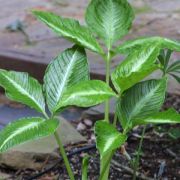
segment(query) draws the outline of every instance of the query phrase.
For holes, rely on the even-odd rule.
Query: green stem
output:
[[[116,151],[112,151],[107,157],[105,163],[102,168],[101,171],[100,176],[98,180],[105,180],[106,177],[108,179],[109,173],[109,168],[111,160],[115,152]],[[108,175],[106,175],[107,173]]]
[[[49,117],[45,111],[43,114],[47,120],[48,118],[49,120]]]
[[[111,156],[111,152],[107,154],[105,155],[107,156],[102,157],[100,163],[100,178],[102,175],[103,179],[104,180],[108,180],[110,168]]]
[[[100,176],[103,173],[103,180],[108,180],[110,167],[111,156],[112,152],[110,154],[109,152],[106,156],[101,159],[100,166]],[[106,84],[109,85],[110,83],[110,66],[111,58],[110,49],[108,49],[108,53],[106,59],[105,58],[106,62]],[[109,124],[109,110],[110,108],[109,101],[108,99],[105,103],[105,119]],[[102,171],[105,171],[104,174]]]
[[[133,180],[137,180],[136,179],[137,170],[139,166],[140,156],[142,148],[142,146],[143,142],[146,129],[146,126],[144,126],[143,131],[141,137],[141,138],[138,149],[137,156],[135,160],[134,170],[133,175]]]
[[[82,167],[82,180],[88,180],[88,166],[90,157],[88,155],[83,158]]]
[[[60,138],[57,132],[56,133],[55,131],[54,136],[59,147],[59,150],[62,157],[64,161],[68,174],[70,178],[70,180],[75,180],[75,178],[72,170],[68,159],[64,148]],[[44,115],[46,119],[53,119],[55,115],[53,114],[51,117],[51,118],[48,116],[46,112],[44,112],[43,115]]]
[[[110,59],[111,59],[110,55],[110,51],[108,51],[108,53],[106,61],[106,84],[109,85],[110,83]],[[108,123],[109,121],[109,108],[110,108],[109,104],[109,100],[108,99],[105,103],[105,119]]]
[[[65,164],[68,174],[70,178],[70,180],[75,180],[73,172],[70,166],[69,160],[68,159],[64,148],[60,138],[59,137],[58,133],[56,132],[55,131],[54,135],[57,142],[59,146],[60,154],[61,154]]]

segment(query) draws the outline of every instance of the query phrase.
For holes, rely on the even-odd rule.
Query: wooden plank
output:
[[[0,13],[0,21],[1,25],[0,32],[0,68],[11,69],[21,71],[27,71],[33,76],[41,80],[42,80],[46,66],[57,54],[61,52],[65,49],[72,46],[72,44],[65,40],[56,36],[53,32],[43,24],[35,19],[30,13],[30,10],[36,8],[40,9],[53,11],[64,16],[68,17],[72,17],[78,19],[84,24],[83,16],[84,14],[84,10],[87,5],[87,0],[76,0],[72,1],[56,0],[52,1],[48,0],[44,1],[40,0],[38,1],[29,0],[25,1],[21,0],[13,0],[13,2],[8,1],[4,3],[4,1],[0,0],[1,5],[3,3],[3,9]],[[127,39],[136,38],[137,36],[150,35],[159,35],[166,36],[170,38],[175,39],[179,38],[179,34],[180,24],[176,22],[180,17],[180,13],[176,12],[171,12],[173,16],[169,16],[168,13],[161,12],[156,12],[152,8],[151,12],[138,13],[135,22],[134,20],[133,28],[129,35],[125,38]],[[104,79],[105,75],[105,66],[103,61],[100,57],[93,53],[88,52],[88,56],[90,64],[90,68],[92,77],[95,78]],[[27,45],[25,36],[20,32],[11,33],[4,29],[7,25],[7,22],[11,23],[17,19],[21,20],[24,25],[26,25],[24,29],[28,36],[31,43]],[[121,62],[122,57],[116,57],[112,62],[112,67],[111,72],[115,66]],[[179,58],[179,54],[175,54],[175,59]],[[142,9],[145,6],[143,5],[137,7]],[[151,6],[151,3],[147,4]],[[168,2],[165,1],[164,4]]]

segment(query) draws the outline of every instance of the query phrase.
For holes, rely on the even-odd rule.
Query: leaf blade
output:
[[[132,22],[134,18],[134,14],[133,10],[130,5],[126,0],[103,0],[105,1],[99,0],[93,0],[89,5],[86,12],[86,24],[87,22],[89,28],[99,36],[103,39],[109,49],[111,49],[113,43],[120,39],[122,37],[127,34],[132,24]]]
[[[171,76],[179,83],[180,83],[180,76],[170,73]]]
[[[44,114],[45,112],[45,103],[41,85],[40,84],[37,80],[31,77],[26,73],[20,72],[10,71],[2,70],[1,68],[0,73],[0,84],[6,91],[6,95],[12,100],[14,100],[22,103],[29,106]]]
[[[71,48],[66,50],[59,55],[55,60],[50,63],[46,71],[46,73],[44,77],[44,87],[46,95],[47,101],[48,106],[51,112],[54,113],[56,112],[58,103],[60,102],[63,95],[66,90],[72,86],[82,81],[89,80],[89,71],[87,59],[84,49],[78,46],[75,46]]]
[[[131,87],[138,82],[143,79],[150,74],[155,70],[158,68],[155,64],[156,59],[159,54],[159,49],[156,47],[158,46],[147,45],[149,46],[144,46],[144,47],[130,53],[128,57],[119,65],[117,67],[114,71],[111,76],[112,81],[116,89],[119,93],[121,93],[125,90]]]
[[[55,120],[46,120],[41,118],[35,117],[37,118],[24,118],[11,123],[0,132],[0,151],[1,153],[4,152],[13,147],[16,145],[23,143],[27,141],[33,140],[50,135],[54,133],[57,128],[59,124],[59,121],[54,119]]]
[[[121,99],[118,101],[117,108],[117,114],[123,128],[124,129],[132,128],[132,124],[134,120],[143,118],[151,115],[159,111],[164,101],[165,97],[167,83],[167,79],[165,78],[161,80],[150,80],[142,82],[139,83],[134,86],[125,92]]]
[[[97,149],[99,150],[101,157],[101,158],[107,154],[108,152],[112,152],[114,150],[118,148],[122,145],[124,144],[127,139],[127,136],[122,134],[123,133],[119,133],[116,128],[112,125],[104,121],[97,121],[95,125],[96,143]]]
[[[175,62],[168,67],[167,72],[169,72],[167,73],[172,72],[180,70],[180,60],[179,60]]]
[[[178,113],[173,109],[169,109],[169,110],[163,112],[159,112],[155,114],[150,116],[143,119],[135,120],[133,123],[134,126],[139,125],[154,124],[164,124],[168,123],[169,125],[169,123],[173,124],[180,123],[180,114]]]
[[[83,46],[91,50],[100,54],[104,54],[104,53],[102,49],[96,40],[92,35],[88,29],[88,28],[85,27],[80,25],[79,22],[73,19],[65,18],[63,18],[50,12],[40,11],[34,10],[33,13],[36,17],[47,25],[58,34],[61,36],[65,37],[67,39],[72,41],[81,46]]]
[[[62,98],[62,99],[57,107],[57,111],[60,108],[72,105],[80,107],[88,107],[93,106],[99,104],[112,97],[117,95],[113,92],[113,91],[107,84],[102,81],[98,80],[92,80],[88,81],[83,81],[73,86],[67,90]]]
[[[179,52],[180,50],[180,42],[165,38],[161,37],[156,37],[156,36],[154,37],[144,37],[132,40],[127,41],[123,44],[117,47],[115,51],[115,53],[119,53],[126,54],[130,52],[135,49],[140,49],[138,48],[145,46],[143,45],[152,44],[158,44],[160,49],[168,49],[170,50]]]

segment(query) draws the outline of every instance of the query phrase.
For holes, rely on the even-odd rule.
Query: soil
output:
[[[146,130],[145,137],[143,144],[138,172],[140,172],[140,175],[138,175],[137,179],[141,179],[176,180],[180,179],[180,138],[174,139],[169,135],[169,131],[173,128],[180,128],[180,125],[166,125],[158,126],[151,127],[153,126],[148,126]],[[94,149],[92,149],[87,152],[83,152],[79,154],[75,155],[70,158],[70,161],[77,180],[81,180],[81,164],[83,157],[88,153],[91,157],[88,170],[89,174],[88,173],[89,180],[97,180],[99,175],[99,153]],[[119,149],[114,156],[113,159],[110,172],[109,180],[131,180],[132,178],[133,168],[132,163],[130,163],[121,153]],[[88,138],[88,143],[70,145],[66,147],[67,151],[70,152],[80,148],[94,143],[93,127],[94,121],[90,127],[90,124],[85,124],[85,120],[81,120],[81,122],[76,121],[72,123],[76,128],[79,123],[83,123],[86,128],[80,131],[82,134]],[[138,127],[133,130],[129,137],[126,145],[125,146],[127,151],[130,155],[132,159],[136,157],[136,151],[141,137],[142,127]],[[63,163],[59,163],[58,165],[53,168],[43,176],[38,178],[33,178],[40,180],[49,180],[58,179],[67,180],[69,179],[67,175],[65,167]],[[27,170],[15,171],[7,169],[1,169],[1,171],[11,173],[14,177],[9,179],[31,180],[34,175],[36,175],[42,172]],[[173,106],[180,113],[180,95],[169,94],[166,99],[163,109],[167,109]],[[53,166],[53,164],[46,166],[46,169]],[[53,163],[57,165],[57,162]]]

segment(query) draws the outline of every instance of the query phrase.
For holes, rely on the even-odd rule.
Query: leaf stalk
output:
[[[110,50],[108,50],[108,52],[106,62],[106,84],[109,85],[110,83],[110,65],[111,59]],[[105,119],[108,123],[109,121],[109,110],[110,108],[109,101],[108,99],[105,103]]]

